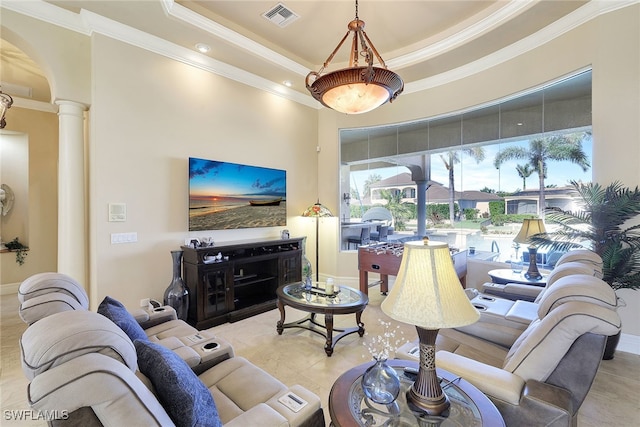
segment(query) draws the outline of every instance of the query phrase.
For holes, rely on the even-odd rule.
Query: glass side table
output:
[[[417,368],[417,362],[396,359],[386,362],[396,369],[401,380],[401,391],[396,401],[389,405],[381,405],[373,403],[365,397],[361,384],[362,375],[372,362],[358,366],[346,372],[334,383],[329,396],[329,408],[332,425],[336,427],[353,427],[386,426],[393,427],[426,426],[457,427],[499,427],[505,425],[502,416],[489,398],[468,382],[446,371],[438,369],[437,374],[442,379],[442,386],[451,403],[448,417],[420,417],[411,411],[406,400],[406,392],[413,383],[415,376],[404,372],[405,367]]]

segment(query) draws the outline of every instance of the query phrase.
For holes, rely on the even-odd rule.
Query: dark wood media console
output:
[[[276,291],[278,287],[301,280],[302,238],[241,241],[227,243],[210,247],[194,248],[183,245],[183,278],[189,289],[190,300],[188,322],[199,329],[206,328],[224,323],[237,321],[275,308],[277,299]],[[221,259],[216,258],[220,252]]]

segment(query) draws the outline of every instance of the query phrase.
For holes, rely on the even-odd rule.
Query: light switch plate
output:
[[[122,222],[126,221],[126,203],[109,203],[109,222]]]

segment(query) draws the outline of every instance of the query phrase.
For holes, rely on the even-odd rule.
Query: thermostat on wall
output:
[[[126,204],[122,203],[109,203],[109,222],[119,222],[126,221]]]

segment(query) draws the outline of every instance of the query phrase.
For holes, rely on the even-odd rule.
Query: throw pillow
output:
[[[222,426],[213,397],[207,387],[200,380],[186,363],[174,352],[160,345],[148,341],[134,340],[138,359],[138,364],[140,371],[149,378],[154,386],[160,402],[177,427],[217,427]]]
[[[111,320],[125,332],[129,337],[133,341],[137,339],[144,340],[149,340],[143,329],[135,319],[120,302],[108,296],[106,296],[99,306],[97,312]]]

